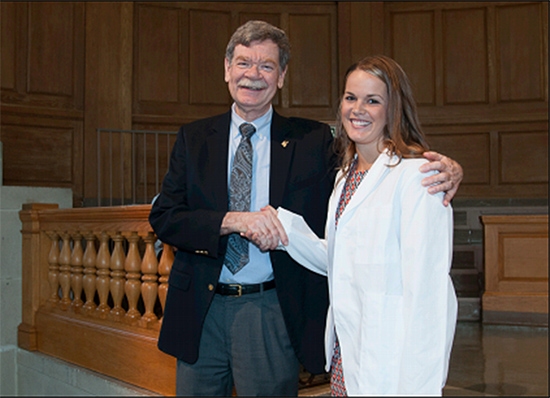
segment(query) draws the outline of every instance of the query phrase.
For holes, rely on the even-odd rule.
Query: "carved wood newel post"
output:
[[[91,232],[86,234],[86,248],[83,259],[84,270],[83,285],[86,298],[86,301],[83,308],[86,313],[91,313],[96,307],[94,299],[96,288],[96,261],[97,259],[95,245],[95,235]]]
[[[70,241],[70,235],[64,231],[61,236],[63,242],[61,252],[59,258],[60,269],[59,279],[62,295],[60,309],[66,310],[71,303],[70,296],[70,279],[71,273],[70,260],[71,256]]]
[[[110,309],[107,303],[109,294],[110,284],[110,273],[109,269],[110,265],[110,254],[108,246],[109,235],[103,231],[100,236],[100,245],[98,255],[96,261],[97,275],[96,284],[99,297],[99,304],[96,310],[101,318],[105,318]]]
[[[138,247],[138,243],[140,239],[136,231],[133,231],[128,239],[129,245],[127,256],[125,262],[126,279],[125,286],[125,291],[128,302],[128,310],[126,313],[126,320],[130,323],[137,321],[141,316],[140,312],[137,309],[137,304],[140,296],[141,288],[140,274],[141,266],[141,261]]]
[[[149,232],[145,238],[146,248],[141,267],[142,275],[143,273],[142,280],[141,291],[145,307],[145,312],[141,319],[143,324],[146,325],[158,319],[154,313],[154,308],[158,292],[157,278],[158,261],[155,254],[154,245],[156,238],[152,232]]]
[[[58,204],[24,204],[20,213],[20,218],[22,225],[22,321],[18,328],[18,343],[19,347],[32,351],[37,350],[37,331],[35,325],[35,314],[41,303],[48,298],[47,292],[44,300],[42,300],[40,287],[42,281],[48,281],[48,271],[46,267],[45,275],[41,275],[41,269],[39,266],[41,258],[48,258],[49,249],[51,248],[45,233],[41,234],[38,216],[38,211],[45,209],[58,209]]]
[[[169,245],[163,243],[163,249],[161,257],[159,264],[159,293],[158,293],[163,313],[164,311],[167,293],[168,287],[168,281],[171,268],[175,258],[174,253],[174,249]]]
[[[83,260],[82,235],[77,231],[76,233],[72,234],[73,242],[73,249],[70,262],[72,267],[71,280],[71,286],[74,297],[71,304],[74,311],[79,312],[83,305],[82,295],[83,287]]]
[[[58,289],[59,287],[59,236],[56,232],[51,232],[47,234],[49,235],[51,242],[51,247],[48,258],[49,268],[48,278],[50,286],[51,295],[49,301],[54,307],[59,301]]]
[[[119,318],[123,316],[125,311],[122,307],[122,302],[124,295],[125,272],[124,271],[124,254],[122,244],[124,238],[119,231],[112,238],[114,242],[114,247],[110,263],[111,275],[110,288],[113,301],[113,307],[110,313],[112,317]]]

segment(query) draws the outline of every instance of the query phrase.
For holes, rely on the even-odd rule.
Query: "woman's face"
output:
[[[387,122],[387,117],[388,97],[386,84],[379,78],[369,73],[362,70],[355,70],[348,77],[341,106],[341,112],[343,125],[348,136],[356,145],[358,152],[363,147],[379,150],[382,148],[378,144],[383,141],[384,128]]]

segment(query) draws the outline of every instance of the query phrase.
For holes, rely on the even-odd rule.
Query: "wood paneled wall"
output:
[[[286,83],[275,99],[275,105],[287,115],[298,115],[315,119],[332,120],[337,96],[337,7],[335,2],[184,2],[160,3],[136,3],[134,7],[134,83],[133,102],[134,124],[141,127],[151,127],[158,124],[174,127],[186,122],[227,111],[231,101],[224,78],[223,61],[226,47],[231,35],[238,26],[250,19],[262,19],[282,28],[289,34],[292,46],[292,57]]]
[[[73,188],[75,193],[82,194],[83,172],[82,154],[83,150],[84,83],[85,6],[81,3],[41,2],[24,3],[2,2],[1,7],[1,138],[3,145],[3,184],[8,185],[19,185]]]
[[[469,198],[529,197],[548,197],[548,2],[399,2],[377,3],[351,2],[340,5],[340,18],[346,18],[348,38],[340,39],[347,44],[340,60],[357,60],[366,54],[383,53],[392,57],[403,66],[412,83],[423,124],[432,148],[450,156],[462,164],[465,175],[458,197]],[[363,17],[373,22],[369,29]]]
[[[226,111],[231,102],[223,76],[224,49],[232,32],[247,19],[264,19],[286,30],[292,43],[292,57],[285,85],[275,99],[275,107],[285,115],[333,121],[345,69],[353,62],[368,54],[382,53],[394,57],[407,71],[415,90],[422,121],[432,148],[459,160],[466,174],[459,198],[548,197],[548,2],[133,2],[2,2],[1,106],[4,155],[3,177],[5,185],[61,186],[73,188],[76,207],[86,199],[97,197],[97,128],[175,131],[182,123]]]

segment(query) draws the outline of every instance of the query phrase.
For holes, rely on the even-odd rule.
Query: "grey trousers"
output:
[[[299,364],[289,339],[275,288],[264,292],[249,294],[238,297],[224,296],[216,294],[206,317],[200,343],[198,361],[193,365],[180,360],[177,361],[176,394],[180,396],[232,396],[234,385],[237,396],[297,396],[298,388]]]

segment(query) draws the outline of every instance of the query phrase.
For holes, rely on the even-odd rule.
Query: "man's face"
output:
[[[283,88],[286,69],[281,72],[279,62],[279,48],[273,41],[269,40],[251,42],[249,48],[240,44],[235,47],[233,59],[231,63],[225,58],[225,78],[231,95],[236,104],[237,114],[247,121],[252,121],[266,113],[269,108],[278,88]]]

